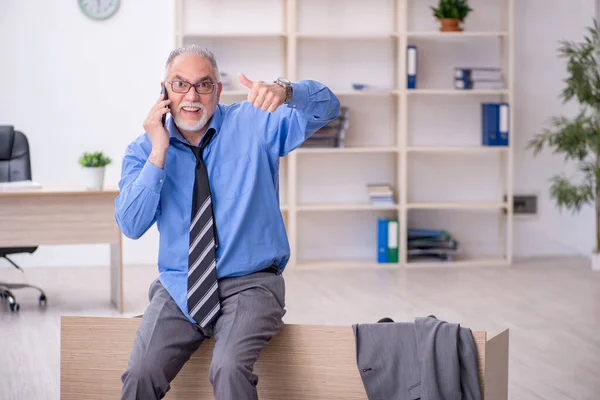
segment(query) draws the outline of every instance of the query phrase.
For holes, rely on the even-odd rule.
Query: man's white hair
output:
[[[221,82],[221,78],[217,63],[213,53],[208,49],[200,46],[196,44],[189,44],[178,48],[172,51],[169,55],[166,62],[164,72],[165,81],[168,75],[168,71],[173,61],[177,56],[185,54],[192,54],[200,56],[209,60],[214,70],[217,82]]]

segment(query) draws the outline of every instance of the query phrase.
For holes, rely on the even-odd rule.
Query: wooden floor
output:
[[[505,328],[510,328],[510,344],[509,399],[557,400],[564,399],[593,400],[600,399],[600,273],[591,273],[588,261],[583,259],[556,259],[521,262],[512,267],[406,270],[331,269],[326,271],[289,269],[285,274],[287,285],[287,309],[286,322],[337,325],[374,322],[386,315],[398,321],[411,321],[416,317],[434,314],[440,319],[461,324],[472,329],[495,332]],[[0,304],[0,400],[28,400],[59,399],[59,315],[119,315],[109,304],[108,268],[50,268],[28,269],[24,277],[17,270],[1,268],[0,281],[25,281],[43,286],[48,296],[48,308],[43,310],[38,309],[36,293],[30,290],[18,290],[21,312],[14,314],[9,312],[7,304]],[[156,275],[156,267],[127,267],[125,274],[125,316],[141,314],[147,303],[147,287]]]

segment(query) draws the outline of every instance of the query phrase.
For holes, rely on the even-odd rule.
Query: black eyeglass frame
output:
[[[209,81],[204,81],[193,84],[187,81],[179,79],[179,80],[168,81],[164,82],[168,84],[172,87],[171,88],[174,93],[188,93],[192,86],[197,94],[209,94],[214,93],[217,86],[218,86],[218,81],[217,83]],[[176,82],[180,82],[185,83],[190,86],[184,91],[176,90],[173,85]],[[212,88],[207,92],[200,92],[199,89],[200,85],[204,85],[205,84],[210,84]]]

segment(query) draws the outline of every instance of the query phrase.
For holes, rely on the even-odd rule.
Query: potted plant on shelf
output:
[[[82,156],[79,159],[79,163],[83,168],[87,176],[87,180],[86,187],[91,190],[100,190],[103,188],[105,171],[105,167],[113,161],[100,151],[98,152],[84,152]]]
[[[528,142],[527,149],[533,149],[533,154],[537,155],[546,145],[554,153],[563,153],[566,161],[575,161],[581,174],[580,180],[570,179],[564,174],[551,177],[550,195],[556,202],[560,210],[564,207],[574,213],[579,212],[583,205],[592,205],[595,209],[595,244],[592,253],[592,268],[600,271],[600,78],[599,69],[600,29],[595,19],[592,26],[587,28],[588,34],[580,44],[564,40],[560,41],[559,56],[567,59],[567,76],[564,88],[560,95],[563,104],[575,98],[579,106],[579,111],[575,117],[553,116],[550,121],[551,129],[545,129]]]
[[[463,30],[460,25],[473,9],[468,5],[466,0],[440,0],[437,7],[430,6],[433,12],[433,14],[440,22],[440,31],[445,32],[459,32]]]

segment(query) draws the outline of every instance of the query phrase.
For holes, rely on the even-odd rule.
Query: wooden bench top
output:
[[[351,326],[323,326],[286,324],[282,330],[263,350],[255,366],[255,371],[259,378],[258,391],[261,400],[366,400],[367,396],[357,367],[355,338]],[[118,398],[121,390],[121,374],[125,371],[137,329],[141,321],[139,318],[99,317],[78,317],[64,316],[61,321],[61,400],[101,399]],[[486,332],[473,332],[478,352],[480,381],[482,385],[485,400],[506,400],[508,380],[508,330],[488,340]],[[214,342],[211,338],[203,343],[172,383],[172,388],[165,399],[214,399],[208,373]]]

